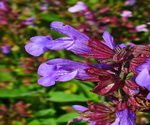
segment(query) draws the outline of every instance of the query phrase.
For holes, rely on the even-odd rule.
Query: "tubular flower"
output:
[[[95,16],[89,8],[84,2],[80,1],[78,2],[73,6],[68,8],[68,11],[71,13],[75,13],[79,12],[83,14],[86,19],[87,20],[93,23],[95,23],[93,21],[95,20]]]
[[[47,36],[36,36],[31,38],[29,43],[25,46],[26,51],[32,55],[34,56],[38,56],[49,50],[61,50],[63,49],[68,50],[75,53],[76,54],[81,54],[88,53],[90,50],[88,46],[87,46],[89,38],[85,35],[79,32],[75,29],[70,26],[67,25],[63,26],[63,23],[59,22],[53,22],[51,25],[52,30],[55,30],[63,34],[67,35],[67,37],[63,37],[53,40],[51,37]]]
[[[135,30],[138,32],[148,32],[149,31],[146,24],[142,24],[137,26],[136,25]]]
[[[83,106],[78,105],[74,105],[73,108],[81,114],[80,117],[81,120],[89,122],[89,125],[110,125],[110,124],[114,119],[114,109],[111,105],[105,104],[96,104],[91,102],[89,103],[88,104],[88,108]]]
[[[1,26],[6,25],[7,25],[9,21],[9,19],[12,17],[9,15],[13,15],[13,14],[11,10],[6,1],[0,1],[0,26],[3,25]],[[6,13],[7,13],[7,14],[6,15]]]
[[[136,125],[135,120],[136,118],[135,113],[127,109],[126,109],[116,112],[116,118],[115,122],[110,125]]]
[[[125,3],[126,6],[133,6],[136,2],[136,0],[126,0]]]
[[[38,69],[38,73],[41,77],[42,76],[38,81],[38,83],[44,86],[50,86],[54,85],[56,81],[59,81],[63,82],[68,81],[75,78],[78,79],[84,80],[85,79],[89,76],[88,75],[85,71],[86,68],[88,68],[88,65],[86,64],[81,63],[72,61],[71,60],[63,59],[59,58],[61,59],[56,59],[50,60],[45,63],[41,64]]]
[[[9,45],[5,45],[1,47],[1,50],[3,54],[9,54],[11,50],[11,46]]]
[[[131,17],[133,16],[131,11],[125,10],[121,13],[121,16],[126,18]]]
[[[74,121],[79,121],[83,120],[89,122],[90,125],[136,125],[135,120],[136,118],[135,113],[139,111],[145,112],[150,110],[150,84],[150,73],[149,75],[150,67],[150,46],[145,45],[121,44],[116,44],[114,39],[109,32],[105,31],[102,37],[104,41],[102,41],[95,39],[91,39],[87,36],[68,25],[64,25],[60,22],[52,22],[50,26],[52,30],[55,30],[62,34],[67,35],[61,38],[53,39],[49,36],[36,36],[31,38],[29,43],[25,47],[26,51],[30,54],[34,56],[38,56],[50,50],[67,50],[84,57],[89,58],[96,58],[97,63],[93,64],[91,63],[87,63],[75,62],[67,59],[63,59],[59,58],[50,60],[40,65],[38,69],[38,73],[41,77],[38,81],[39,84],[45,86],[52,86],[56,84],[56,82],[63,82],[75,79],[86,81],[94,82],[94,87],[92,90],[92,92],[100,96],[105,96],[109,102],[106,104],[96,104],[92,102],[88,103],[88,108],[82,106],[76,105],[72,107],[78,111],[80,115],[79,119]]]
[[[68,9],[69,12],[74,13],[79,12],[86,11],[88,7],[87,6],[86,4],[80,1],[76,3],[77,4],[73,6]]]
[[[150,91],[150,59],[149,59],[146,61],[147,62],[137,67],[137,70],[139,73],[136,78],[136,80],[137,84],[141,86],[142,87],[144,87]],[[148,98],[150,101],[150,92],[147,96],[147,100]]]

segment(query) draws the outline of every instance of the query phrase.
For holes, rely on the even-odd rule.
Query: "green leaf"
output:
[[[41,125],[41,124],[38,120],[34,120],[30,122],[29,121],[28,125]]]
[[[75,102],[73,101],[84,102],[89,100],[85,97],[86,96],[79,94],[81,95],[69,94],[62,92],[52,92],[50,93],[49,94],[50,98],[48,100],[56,102]]]
[[[19,121],[15,121],[15,123],[13,124],[18,125],[23,125],[23,123]]]
[[[100,100],[100,96],[96,94],[95,95],[92,91],[91,93],[92,87],[89,83],[82,83],[77,81],[79,88],[83,90],[81,91],[85,93],[85,95],[88,95],[86,96],[90,99],[88,100],[95,101],[99,101]]]
[[[31,91],[25,91],[21,89],[0,89],[0,98],[6,98],[19,97],[23,97],[30,96],[28,97],[35,96],[40,92],[41,92],[41,90]]]
[[[67,4],[74,4],[78,1],[76,0],[67,0],[67,2],[66,0]]]
[[[99,0],[91,0],[88,2],[94,4],[98,3]]]
[[[61,123],[65,122],[69,122],[68,121],[73,119],[77,117],[78,115],[78,113],[72,112],[73,113],[68,113],[64,115],[63,115],[57,119],[57,122]]]
[[[56,119],[51,118],[49,119],[39,119],[39,120],[41,124],[42,125],[58,125],[56,121]]]
[[[55,114],[55,110],[53,109],[45,109],[41,110],[37,112],[36,113],[36,117],[49,116],[51,116]]]
[[[40,18],[46,21],[62,21],[62,18],[59,18],[61,17],[55,14],[49,13],[48,14],[42,13],[41,15],[40,13]]]
[[[0,81],[12,81],[13,79],[13,75],[12,77],[11,73],[7,72],[0,72]]]

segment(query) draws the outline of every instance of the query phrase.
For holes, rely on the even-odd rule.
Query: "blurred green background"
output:
[[[147,44],[150,40],[150,36],[149,32],[139,32],[135,30],[136,26],[144,24],[148,30],[150,26],[150,0],[139,0],[132,6],[125,6],[125,0],[82,0],[89,6],[89,10],[96,16],[96,23],[92,23],[81,13],[69,13],[68,8],[76,4],[77,0],[1,0],[0,2],[4,2],[6,6],[6,10],[0,9],[0,125],[66,125],[69,120],[78,116],[78,113],[72,109],[71,105],[77,104],[86,105],[86,102],[90,101],[99,102],[103,102],[105,98],[97,96],[97,95],[91,92],[92,83],[83,82],[75,80],[65,83],[57,83],[55,86],[48,88],[43,87],[37,84],[38,77],[36,73],[39,65],[47,60],[57,58],[64,58],[71,59],[75,61],[85,61],[84,59],[70,52],[62,51],[50,51],[39,57],[34,57],[25,52],[24,47],[32,36],[41,35],[49,35],[57,39],[61,35],[54,31],[50,30],[49,24],[53,21],[61,21],[78,29],[86,34],[91,38],[94,38],[102,40],[101,36],[104,28],[110,31],[115,38],[117,43],[126,43],[131,42],[137,44]],[[129,18],[122,18],[121,13],[125,10],[131,11],[133,16]],[[73,124],[83,125],[87,123],[74,123]],[[10,51],[7,52],[3,51],[6,49]],[[108,11],[104,11],[108,7]],[[28,19],[31,19],[28,24]]]

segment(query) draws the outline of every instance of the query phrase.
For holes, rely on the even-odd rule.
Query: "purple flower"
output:
[[[146,97],[146,99],[150,100],[150,91]]]
[[[71,80],[75,78],[75,79],[79,79],[83,80],[87,78],[88,78],[88,76],[85,71],[88,67],[88,65],[86,64],[81,63],[72,61],[65,59],[57,58],[59,59],[56,59],[50,60],[45,63],[41,64],[38,69],[38,73],[41,77],[42,76],[38,81],[39,84],[45,86],[50,86],[54,85],[56,81],[58,81],[62,82]]]
[[[116,45],[114,40],[113,36],[110,36],[112,35],[108,32],[106,30],[103,34],[103,36],[102,36],[105,42],[105,43],[109,48],[114,49],[118,46],[122,48],[126,47],[126,45],[124,44],[120,44]]]
[[[52,22],[51,25],[51,29],[54,30],[55,30],[63,34],[67,35],[70,39],[69,38],[70,42],[73,42],[71,43],[73,44],[68,47],[63,49],[65,49],[71,51],[77,54],[84,54],[90,52],[90,50],[88,46],[87,46],[89,38],[90,37],[88,37],[82,33],[81,33],[72,27],[68,25],[63,25],[63,23],[61,22]],[[61,40],[60,40],[60,42],[67,42],[64,40],[65,41]]]
[[[142,24],[137,26],[136,25],[135,30],[138,32],[148,32],[150,30],[147,29],[147,25],[146,24]]]
[[[11,46],[9,45],[4,45],[6,46],[2,46],[1,49],[2,53],[5,54],[9,54],[11,50]]]
[[[136,78],[136,80],[137,84],[148,89],[149,91],[150,89],[150,74],[148,69],[146,68],[144,68],[138,75]]]
[[[131,17],[133,16],[131,11],[125,10],[121,13],[121,16],[126,18]]]
[[[84,2],[78,1],[80,2],[78,2],[73,6],[69,8],[68,9],[69,12],[73,13],[85,11],[88,7],[87,6]]]
[[[84,111],[88,110],[88,108],[80,105],[73,105],[73,109],[74,109],[80,113],[84,112]],[[83,118],[81,117],[79,118],[85,121],[89,122],[89,125],[96,125],[96,122],[88,120],[90,119],[88,118]]]
[[[147,62],[137,67],[137,72],[139,73],[135,80],[137,84],[148,89],[150,92],[150,59],[149,59],[146,61]],[[150,95],[148,93],[147,98],[148,99],[150,99]]]
[[[114,39],[109,32],[105,31],[103,34],[103,36],[102,36],[105,42],[105,43],[109,48],[114,49],[116,46],[114,40]]]
[[[116,112],[116,121],[115,119],[114,123],[110,124],[113,125],[136,125],[136,117],[135,113],[130,110],[126,109]]]
[[[47,3],[43,3],[40,8],[40,11],[46,11],[48,8],[48,4]]]
[[[124,4],[127,6],[133,6],[136,2],[136,0],[126,0]]]
[[[51,43],[49,42],[53,39],[51,37],[47,36],[36,36],[31,38],[29,43],[26,45],[25,46],[25,50],[30,54],[34,56],[38,56],[42,54],[47,51],[48,51],[48,48],[46,46]]]
[[[21,22],[21,24],[26,25],[34,25],[34,23],[35,17],[31,17],[29,18],[28,18],[25,20]]]
[[[67,25],[63,26],[63,23],[59,22],[54,22],[50,24],[52,29],[57,31],[68,36],[69,37],[62,37],[54,40],[50,37],[46,36],[36,36],[31,38],[29,43],[25,46],[26,51],[32,55],[34,56],[38,56],[49,50],[68,50],[73,52],[77,54],[82,54],[90,52],[90,48],[87,46],[89,38],[85,35],[79,32],[75,29],[70,26]]]
[[[8,11],[6,10],[9,8],[7,8],[5,3],[2,1],[0,1],[0,10]]]
[[[89,109],[88,108],[80,105],[74,105],[72,106],[73,108],[74,109],[79,112],[80,112],[80,113],[85,111]]]

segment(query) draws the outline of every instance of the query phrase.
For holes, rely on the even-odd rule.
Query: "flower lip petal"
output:
[[[31,42],[35,42],[39,43],[37,42],[42,43],[43,41],[47,41],[46,42],[50,40],[51,40],[53,39],[49,36],[35,36],[31,38],[30,39]]]
[[[96,125],[96,122],[90,122],[89,125]]]
[[[47,87],[55,85],[55,77],[45,76],[47,77],[42,77],[38,80],[38,84],[42,85],[43,86]]]
[[[146,99],[150,100],[150,93],[148,93],[148,96],[147,94]]]
[[[116,45],[115,46],[114,39],[110,34],[110,33],[106,31],[102,34],[104,35],[102,36],[105,42],[105,43],[109,48],[114,49]]]
[[[117,111],[116,114],[116,122],[115,120],[114,124],[111,125],[136,125],[136,119],[135,121],[136,117],[136,116],[134,112],[128,109],[123,109],[125,110]]]
[[[88,108],[80,105],[74,105],[72,106],[73,108],[74,109],[81,113],[82,112],[86,111],[87,109],[88,111]]]
[[[65,25],[61,22],[60,22],[54,21],[56,22],[52,22],[50,26],[52,30],[55,30],[59,32],[68,36],[69,39],[70,37],[71,41],[70,43],[64,39],[63,40],[62,42],[66,43],[66,44],[63,49],[64,49],[74,52],[76,54],[83,54],[88,53],[90,52],[90,48],[88,47],[89,37],[82,33],[72,27],[68,25]],[[56,42],[59,41],[61,42],[61,39],[57,39]],[[48,48],[52,49],[49,47],[48,47]],[[59,43],[58,44],[59,46]]]
[[[148,89],[149,91],[150,89],[150,83],[149,85],[150,81],[150,74],[148,69],[146,68],[144,68],[138,75],[135,80],[137,84]]]
[[[74,28],[68,25],[65,25],[61,22],[55,21],[51,23],[50,26],[52,30],[55,30],[63,34],[67,35],[75,40],[77,39],[81,41],[88,41],[89,39],[89,37],[84,34],[80,32]]]
[[[48,48],[45,46],[50,43],[51,39],[51,37],[47,36],[34,36],[36,37],[32,37],[30,40],[30,42],[25,45],[25,50],[30,54],[34,56],[39,56],[45,52],[48,51]]]
[[[59,59],[56,59],[50,60],[45,63],[41,64],[38,69],[38,74],[42,76],[43,76],[43,77],[39,79],[39,84],[43,85],[44,86],[51,86],[52,83],[52,85],[57,81],[63,82],[68,81],[74,79],[74,78],[79,79],[85,79],[90,76],[86,75],[85,69],[88,68],[88,65],[78,62],[75,62],[70,60],[58,58]],[[52,80],[52,81],[50,80],[51,78]]]
[[[49,65],[46,63],[44,63],[40,65],[37,72],[38,72],[39,75],[44,76],[48,76],[53,73],[55,72],[56,68],[56,66],[54,65]]]
[[[78,72],[78,70],[76,70],[74,71],[69,73],[63,74],[56,79],[57,81],[66,82],[64,81],[69,81],[73,79],[77,76]]]
[[[80,1],[76,3],[77,4],[69,8],[68,9],[69,12],[74,13],[83,11],[87,9],[87,5],[83,2]]]
[[[124,10],[121,14],[121,16],[126,18],[131,17],[133,16],[131,11],[127,10]]]

